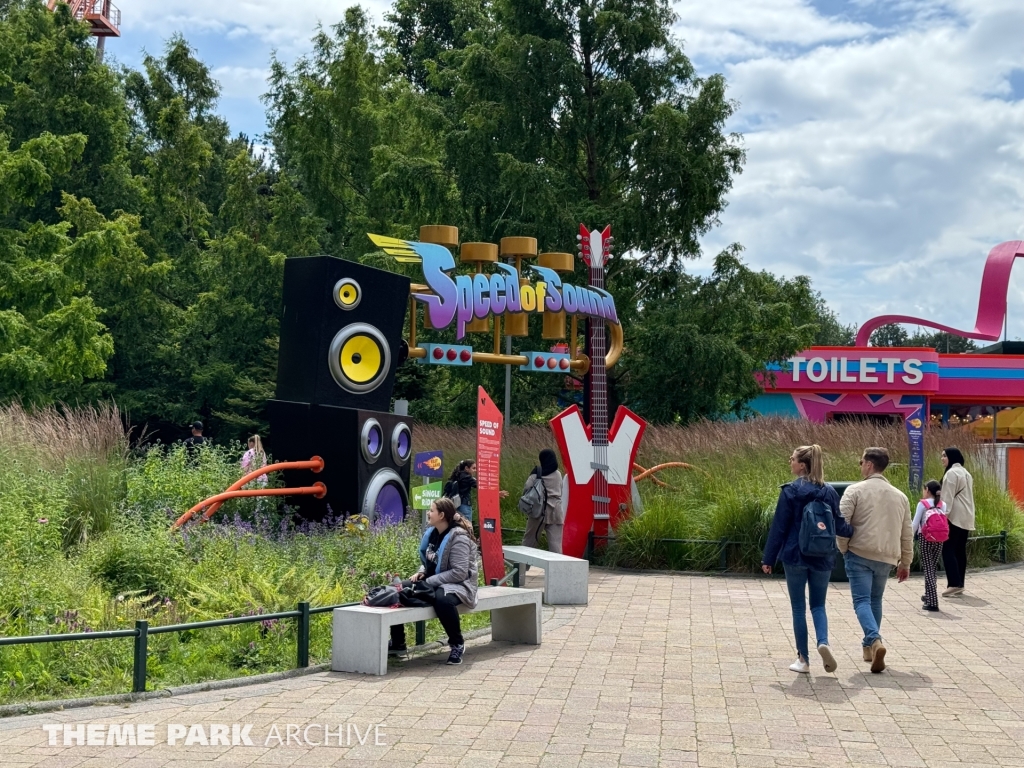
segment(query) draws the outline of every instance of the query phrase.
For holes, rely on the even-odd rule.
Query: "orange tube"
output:
[[[313,456],[309,461],[283,462],[272,464],[249,473],[245,475],[230,486],[226,492],[237,491],[249,482],[272,471],[308,469],[315,473],[321,472],[325,464],[320,456]],[[178,528],[190,519],[196,511],[214,501],[212,508],[205,515],[203,519],[207,519],[219,509],[223,500],[213,501],[219,497],[215,496],[192,508],[175,522],[171,529]],[[268,495],[287,495],[277,493]]]
[[[634,464],[634,468],[641,470],[641,474],[633,477],[633,481],[636,482],[647,478],[657,472],[669,468],[679,468],[692,469],[696,470],[697,468],[689,464],[681,462],[670,462],[661,464],[646,470],[638,464]]]
[[[311,495],[318,499],[325,497],[327,489],[325,485],[318,481],[311,486],[291,488],[257,489],[226,491],[209,498],[193,507],[173,524],[172,530],[177,529],[191,518],[194,513],[209,504],[222,502],[231,498],[244,497],[271,496],[300,495]],[[204,521],[209,519],[209,512],[200,519]]]

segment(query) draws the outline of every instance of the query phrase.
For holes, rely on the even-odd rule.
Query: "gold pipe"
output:
[[[472,357],[473,363],[481,363],[523,366],[529,364],[529,357],[522,355],[509,355],[493,353],[474,352]],[[617,363],[621,356],[623,348],[623,333],[620,325],[608,324],[610,331],[610,347],[605,359],[607,368],[611,368]],[[570,368],[584,376],[589,370],[591,361],[587,355],[579,354],[577,358],[576,349],[570,352]],[[409,354],[410,359],[426,358],[427,354],[427,349],[410,345]],[[500,329],[495,332],[495,339],[500,342]],[[574,324],[576,318],[573,316]]]
[[[410,331],[408,345],[410,349],[416,347],[417,314],[416,301],[414,298],[410,297]]]
[[[617,363],[622,353],[624,344],[623,333],[621,325],[608,323],[607,325],[611,332],[611,345],[606,356],[606,368],[610,369]]]
[[[431,289],[427,285],[423,284],[419,284],[413,283],[410,287],[411,293],[432,293]]]
[[[494,354],[500,354],[500,340],[501,336],[500,332],[501,328],[501,317],[498,315],[493,315],[494,320],[493,349]]]
[[[522,355],[511,355],[484,353],[474,352],[472,358],[474,363],[482,363],[523,366],[529,364],[529,358]]]

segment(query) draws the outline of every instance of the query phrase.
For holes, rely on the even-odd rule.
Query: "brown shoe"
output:
[[[872,673],[881,673],[885,668],[884,658],[886,653],[886,649],[880,640],[876,640],[869,649],[872,655],[870,668]]]
[[[869,663],[873,661],[873,656],[872,651],[870,646],[862,646],[863,656],[863,660]]]

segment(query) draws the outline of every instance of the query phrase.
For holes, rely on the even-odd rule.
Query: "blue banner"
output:
[[[908,484],[911,492],[920,495],[922,490],[924,466],[924,404],[921,404],[912,412],[906,416],[904,422],[908,436],[909,459],[908,464]]]
[[[422,452],[416,454],[414,460],[414,473],[420,477],[443,478],[443,451],[437,451]]]

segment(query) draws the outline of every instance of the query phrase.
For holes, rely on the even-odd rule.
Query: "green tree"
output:
[[[53,176],[48,192],[36,197],[29,210],[15,211],[26,218],[52,224],[60,220],[59,210],[64,192],[91,201],[107,216],[119,209],[135,211],[138,189],[130,169],[126,142],[129,130],[128,115],[118,73],[97,61],[87,24],[73,19],[66,3],[59,3],[51,13],[43,3],[17,0],[0,13],[0,103],[6,109],[0,129],[7,134],[13,148],[46,132],[61,136],[81,134],[86,143],[77,161]]]
[[[75,261],[80,254],[69,234],[70,223],[45,224],[39,221],[23,224],[10,221],[11,208],[17,205],[30,207],[52,190],[54,177],[67,174],[84,149],[85,137],[79,134],[61,136],[45,133],[24,142],[16,150],[9,150],[9,136],[0,132],[0,398],[36,404],[48,403],[70,388],[103,374],[113,343],[98,319],[100,310],[85,292],[83,283],[76,278],[85,266]]]
[[[783,280],[765,272],[754,272],[742,264],[735,248],[718,255],[713,272],[707,279],[677,272],[661,276],[660,285],[650,291],[635,326],[631,327],[624,361],[626,402],[641,415],[656,423],[687,423],[693,420],[743,414],[745,404],[762,392],[761,374],[769,363],[780,363],[811,344],[815,334],[814,297],[806,278]]]
[[[909,336],[903,326],[894,323],[881,326],[871,334],[869,342],[872,346],[885,347],[902,347],[909,346]]]
[[[390,76],[362,10],[350,7],[343,22],[332,28],[333,35],[321,30],[313,39],[313,55],[300,59],[290,71],[278,60],[273,61],[267,102],[276,157],[282,168],[295,177],[319,217],[326,221],[327,250],[337,255],[357,259],[371,247],[365,233],[373,230],[414,238],[421,223],[453,220],[453,187],[440,162],[443,137],[436,129],[444,117],[430,102],[417,98],[404,80]]]
[[[613,287],[628,256],[653,271],[699,254],[698,238],[715,225],[744,156],[737,137],[723,131],[735,105],[725,97],[725,80],[719,75],[699,78],[670,29],[676,18],[666,0],[557,0],[496,0],[492,7],[493,25],[474,35],[470,45],[447,54],[453,64],[438,75],[453,90],[453,123],[446,138],[446,163],[457,180],[467,235],[490,240],[506,235],[535,234],[547,250],[573,250],[578,223],[612,225],[617,244],[608,272]]]
[[[919,328],[907,341],[907,346],[932,348],[941,353],[956,354],[974,352],[978,350],[978,346],[973,340],[957,335],[944,332],[931,332]]]
[[[834,311],[829,308],[824,299],[820,294],[815,294],[815,305],[816,323],[818,327],[813,343],[817,346],[854,346],[856,337],[856,324],[842,325]]]

